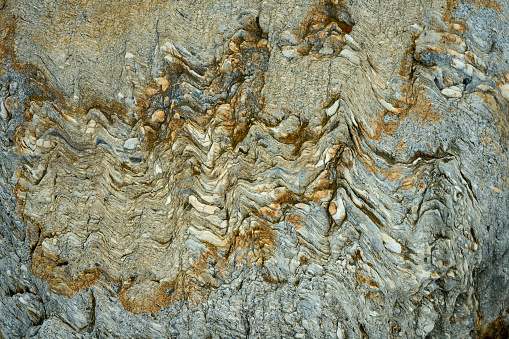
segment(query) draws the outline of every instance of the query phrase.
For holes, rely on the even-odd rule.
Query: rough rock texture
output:
[[[509,1],[465,0],[223,1],[120,0],[115,2],[78,0],[0,0],[0,338],[505,338],[509,335]]]

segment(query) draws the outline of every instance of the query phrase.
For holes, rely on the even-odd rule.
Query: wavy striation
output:
[[[46,324],[40,335],[54,336],[53,327],[105,336],[116,332],[107,326],[122,311],[132,337],[138,320],[147,324],[143,333],[153,337],[254,337],[276,333],[282,337],[439,337],[448,332],[465,338],[475,331],[481,337],[503,322],[487,312],[480,291],[493,237],[490,227],[507,212],[502,206],[487,219],[488,202],[506,196],[508,79],[492,66],[504,58],[471,36],[464,21],[443,12],[441,19],[430,11],[419,23],[407,23],[394,51],[383,47],[383,39],[367,28],[377,24],[370,13],[374,5],[359,8],[346,1],[326,1],[295,8],[299,17],[287,25],[274,13],[244,11],[230,27],[220,26],[213,53],[198,54],[197,43],[185,45],[175,36],[157,36],[151,70],[144,73],[143,59],[123,49],[121,78],[126,81],[117,103],[93,102],[82,107],[73,106],[35,67],[28,67],[23,94],[14,87],[0,93],[1,133],[11,138],[2,145],[21,165],[12,177],[18,212],[26,228],[25,244],[32,274],[43,280],[60,304],[69,302],[69,313],[80,314],[74,299],[91,307],[81,318],[47,317],[39,304],[32,321]],[[17,285],[11,289],[20,294],[32,292]],[[425,13],[411,7],[416,18]],[[14,45],[6,32],[5,45]]]

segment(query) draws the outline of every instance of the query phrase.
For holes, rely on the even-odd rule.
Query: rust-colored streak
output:
[[[498,2],[497,0],[468,0],[473,3],[474,3],[477,9],[478,9],[481,7],[482,7],[494,10],[498,13],[502,12],[501,11],[501,6]]]
[[[391,136],[395,134],[400,123],[396,122],[384,122],[381,117],[380,120],[376,122],[377,126],[376,124],[375,134],[369,137],[374,140],[379,140],[384,134],[388,136]],[[386,115],[384,114],[388,112],[384,112],[381,116]]]
[[[379,288],[379,285],[374,281],[370,279],[366,279],[366,278],[359,274],[357,274],[357,279],[363,283],[367,284],[372,288]]]
[[[273,255],[275,248],[276,232],[267,222],[259,220],[261,221],[256,222],[252,228],[242,233],[235,233],[230,239],[231,246],[230,251],[230,259],[233,253],[240,249],[244,252],[249,253],[247,259],[250,263],[254,262],[263,267],[263,263]],[[229,259],[227,257],[225,264]]]
[[[187,299],[194,293],[200,290],[196,291],[196,284],[188,274],[179,274],[177,278],[170,282],[164,282],[157,284],[155,288],[151,291],[153,293],[143,293],[144,291],[137,291],[133,286],[133,282],[127,282],[122,284],[122,288],[120,293],[119,300],[125,309],[130,312],[135,314],[148,313],[156,313],[163,307],[175,302]]]
[[[408,108],[402,111],[399,117],[400,121],[407,117],[415,120],[427,123],[434,123],[442,120],[443,118],[442,114],[438,110],[433,107],[435,106],[426,94],[425,89],[423,88],[419,88],[410,96],[408,96],[412,98]]]
[[[401,190],[407,190],[414,189],[415,187],[415,182],[416,178],[414,177],[410,177],[404,179],[401,184]]]
[[[271,222],[275,223],[279,222],[279,221],[283,215],[281,205],[277,203],[274,203],[267,206],[265,206],[259,209],[260,214],[265,218]]]
[[[304,218],[302,216],[295,214],[290,214],[287,220],[292,224],[294,225],[296,230],[300,229],[303,225]]]
[[[67,297],[71,297],[76,292],[94,284],[97,279],[101,277],[101,273],[98,268],[93,268],[86,270],[80,272],[78,276],[74,277],[68,271],[67,265],[62,265],[58,262],[58,258],[44,252],[41,247],[37,247],[32,256],[32,261],[31,270],[34,275],[46,281],[53,292]]]

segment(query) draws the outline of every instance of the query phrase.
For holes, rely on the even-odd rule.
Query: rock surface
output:
[[[359,0],[305,1],[204,1],[120,0],[114,3],[79,0],[0,0],[0,338],[507,338],[509,322],[509,2],[492,0],[390,1]]]

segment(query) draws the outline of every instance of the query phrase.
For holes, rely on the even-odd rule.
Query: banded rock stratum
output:
[[[509,332],[509,2],[501,0],[368,0],[294,1],[122,0],[112,1],[0,0],[0,338],[507,338]]]

